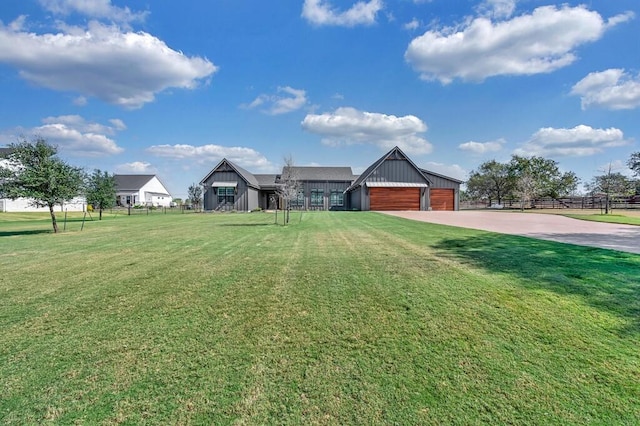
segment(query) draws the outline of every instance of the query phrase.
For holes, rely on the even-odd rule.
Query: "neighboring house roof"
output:
[[[135,191],[139,190],[152,179],[156,175],[123,175],[116,174],[114,177],[116,184],[117,191]]]
[[[432,175],[437,177],[455,182],[460,184],[464,183],[464,181],[453,178],[449,176],[447,176],[437,173],[424,169],[419,169],[426,175]]]
[[[231,168],[243,179],[244,179],[248,186],[253,187],[256,189],[261,189],[258,181],[254,175],[246,170],[230,161],[225,158],[223,158],[212,170],[205,178],[201,180],[200,185],[204,185],[204,182],[210,178],[223,164],[227,164]]]
[[[139,191],[154,178],[158,180],[166,192],[158,192],[146,191],[150,194],[155,195],[170,195],[164,183],[155,175],[129,174],[131,175],[118,174],[114,174],[114,178],[116,185],[116,192]]]
[[[400,158],[408,161],[425,180],[427,182],[431,184],[430,180],[425,175],[422,169],[418,168],[413,162],[400,148],[396,146],[376,161],[361,174],[344,192],[350,191],[362,185],[363,182],[386,160],[390,158]]]
[[[295,166],[290,168],[292,176],[295,176],[297,180],[304,181],[353,181],[354,177],[351,167],[325,167],[303,166]],[[283,167],[282,175],[288,174],[289,167]]]

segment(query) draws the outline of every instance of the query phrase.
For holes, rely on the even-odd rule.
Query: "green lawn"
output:
[[[92,424],[518,424],[640,424],[640,256],[624,253],[421,223],[365,212],[294,214],[290,227],[275,226],[269,213],[112,216],[86,223],[82,233],[78,219],[69,223],[67,232],[53,235],[48,221],[13,220],[10,214],[0,214],[0,416],[3,424],[75,423]]]
[[[628,216],[624,214],[611,213],[613,214],[591,214],[587,215],[575,214],[568,214],[565,216],[571,217],[577,219],[594,221],[601,222],[623,224],[640,225],[640,216]]]

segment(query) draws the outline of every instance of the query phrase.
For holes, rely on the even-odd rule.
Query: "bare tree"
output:
[[[291,206],[291,201],[297,199],[301,186],[299,179],[299,174],[292,156],[291,155],[284,157],[284,167],[277,186],[277,192],[283,202],[283,208],[285,211],[284,224],[289,223]]]
[[[531,205],[531,201],[535,196],[537,192],[538,188],[538,184],[536,180],[530,173],[525,173],[517,178],[515,186],[514,193],[520,198],[521,202],[521,210],[524,211],[526,205]]]
[[[592,181],[588,186],[589,191],[593,194],[598,193],[604,193],[605,197],[605,214],[609,214],[610,210],[611,196],[620,195],[628,195],[632,193],[634,188],[633,182],[628,178],[619,172],[613,172],[611,163],[609,163],[608,168],[600,170],[603,174],[594,177]]]
[[[199,208],[201,202],[202,196],[202,188],[194,183],[188,188],[188,199],[192,204],[196,210]]]

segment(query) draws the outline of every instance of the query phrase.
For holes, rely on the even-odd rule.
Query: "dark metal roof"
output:
[[[352,172],[351,167],[335,167],[295,166],[291,168],[291,174],[301,181],[346,181],[351,182],[355,177]],[[282,175],[286,175],[288,170],[287,166],[283,167]]]
[[[464,183],[464,181],[440,174],[424,169],[419,169],[426,175],[433,175],[433,176],[452,181],[460,184]]]
[[[276,179],[278,175],[274,174],[255,174],[254,176],[258,182],[261,187],[266,186],[275,186],[276,184]]]
[[[137,190],[141,189],[144,185],[148,183],[156,175],[121,175],[115,174],[114,177],[116,184],[117,191]]]
[[[413,162],[400,148],[396,146],[376,161],[363,172],[345,191],[349,191],[361,185],[385,160],[393,156],[401,157],[410,163],[425,179],[425,181],[431,184],[430,180],[424,174],[422,170],[416,166]]]

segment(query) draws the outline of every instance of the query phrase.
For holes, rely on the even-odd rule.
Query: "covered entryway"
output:
[[[440,211],[454,211],[455,207],[455,203],[454,190],[450,189],[430,188],[430,204],[431,210]]]
[[[370,206],[370,210],[380,210],[385,211],[398,210],[420,210],[420,194],[421,188],[417,187],[369,187]]]

